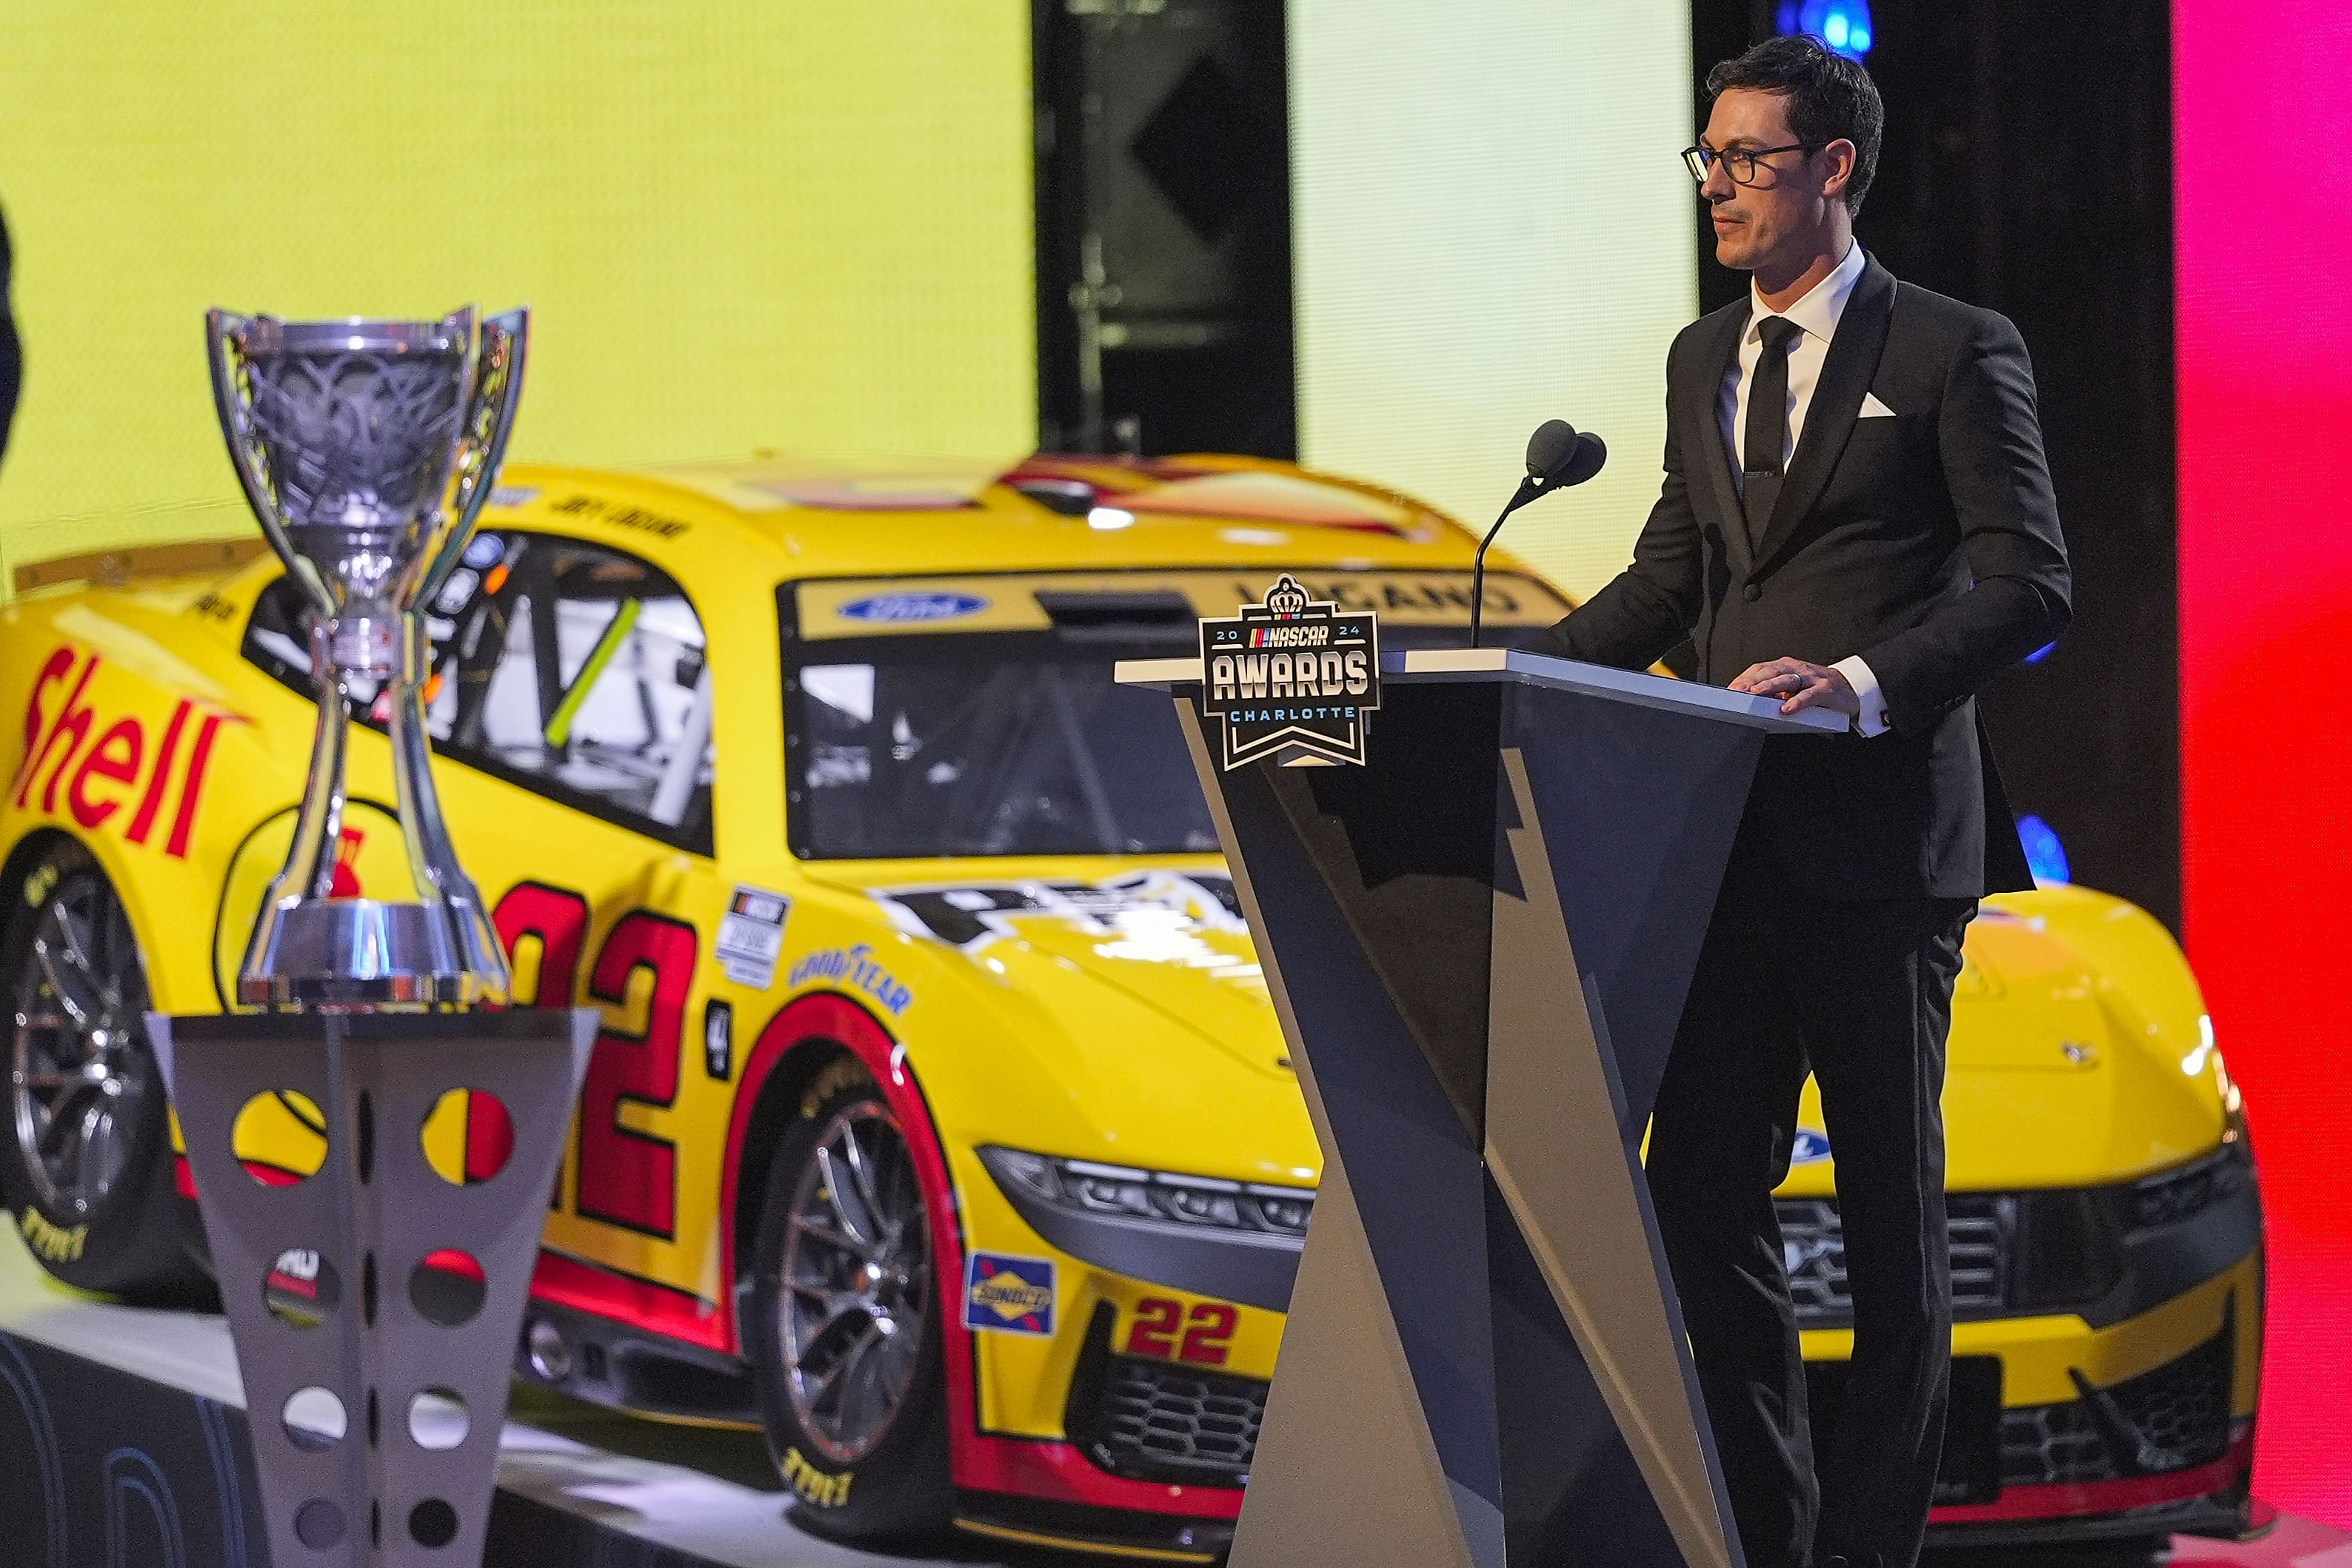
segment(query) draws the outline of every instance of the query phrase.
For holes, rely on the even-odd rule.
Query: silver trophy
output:
[[[359,1009],[503,1000],[510,974],[487,911],[457,857],[434,790],[422,694],[431,668],[424,605],[458,561],[499,467],[520,393],[528,326],[527,309],[478,319],[470,306],[439,321],[348,320],[294,322],[211,310],[205,326],[217,412],[246,495],[267,537],[308,599],[311,668],[320,706],[310,772],[288,862],[268,890],[238,977],[239,1001],[284,1008]],[[343,813],[352,683],[358,678],[386,691],[398,815],[417,899],[401,903],[330,896]]]

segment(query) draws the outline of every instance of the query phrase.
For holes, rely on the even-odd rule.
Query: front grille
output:
[[[2002,1485],[2076,1484],[2174,1472],[2212,1463],[2227,1451],[2231,1438],[2231,1327],[2226,1322],[2221,1332],[2196,1349],[2135,1378],[2076,1400],[2004,1410],[2000,1436]]]
[[[1172,1363],[1112,1354],[1108,1344],[1111,1316],[1108,1304],[1098,1311],[1073,1380],[1066,1425],[1071,1438],[1104,1470],[1128,1479],[1187,1485],[1240,1487],[1246,1479],[1262,1425],[1269,1385],[1263,1381],[1203,1371]]]
[[[2226,1332],[2192,1353],[2117,1386],[2111,1395],[2124,1416],[2148,1445],[2171,1459],[2165,1469],[2192,1468],[2219,1458],[2228,1447],[2232,1357]]]
[[[1837,1204],[1832,1199],[1781,1199],[1776,1201],[1791,1299],[1801,1328],[1851,1327],[1853,1311]],[[1956,1194],[1947,1199],[1954,1312],[1958,1317],[1995,1315],[2005,1308],[2007,1297],[2009,1226],[2004,1223],[2000,1200],[1988,1194]]]
[[[2002,1412],[2000,1443],[2002,1485],[2068,1484],[2115,1479],[2117,1473],[2108,1447],[2093,1420],[2088,1401],[2077,1400],[2065,1403],[2009,1408]]]
[[[1101,1411],[1093,1446],[1098,1461],[1113,1473],[1148,1479],[1227,1486],[1240,1485],[1249,1469],[1265,1412],[1268,1384],[1254,1380],[1198,1372],[1160,1362],[1113,1356],[1106,1367]]]

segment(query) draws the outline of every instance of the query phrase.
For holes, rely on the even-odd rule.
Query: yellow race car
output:
[[[1002,1540],[1210,1562],[1231,1538],[1320,1169],[1316,1145],[1212,825],[1165,698],[1113,685],[1114,660],[1190,650],[1200,616],[1228,614],[1286,570],[1341,607],[1376,610],[1391,647],[1458,641],[1467,622],[1471,537],[1412,500],[1273,462],[1201,457],[1143,462],[1038,457],[1009,473],[830,468],[772,459],[630,475],[514,467],[432,610],[436,670],[425,698],[449,822],[515,961],[514,1004],[604,1009],[517,1356],[522,1376],[655,1416],[759,1426],[812,1525],[863,1541],[913,1538],[951,1525]],[[1958,1367],[1939,1530],[2074,1536],[2233,1526],[2246,1498],[2262,1319],[2260,1218],[2242,1118],[2181,956],[2152,919],[2109,897],[2054,885],[1992,903],[1971,934],[1956,1010],[1948,1105]],[[16,1009],[0,1187],[33,1253],[69,1284],[161,1300],[202,1293],[200,1229],[141,1013],[218,1010],[289,834],[312,730],[300,601],[255,540],[30,567],[0,620],[0,701],[24,716],[0,819],[0,977]],[[1786,1253],[1827,1422],[1849,1337],[1830,1148],[1808,1132],[1782,1197]],[[337,893],[407,896],[384,742],[356,732]],[[237,1153],[261,1180],[294,1180],[324,1155],[315,1108],[289,1094],[248,1107]],[[506,1129],[479,1096],[451,1104],[418,1134],[453,1178],[497,1168]],[[1564,612],[1559,594],[1499,557],[1486,581],[1486,626],[1524,635]],[[381,694],[357,689],[354,716],[381,728]]]

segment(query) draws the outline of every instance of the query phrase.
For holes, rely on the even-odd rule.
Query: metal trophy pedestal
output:
[[[595,1010],[460,1012],[317,1012],[148,1019],[202,1197],[206,1233],[244,1383],[274,1568],[378,1568],[481,1562],[513,1354],[565,1133],[598,1025]],[[233,1124],[248,1100],[299,1092],[325,1113],[326,1163],[298,1185],[273,1185],[248,1172],[233,1146]],[[494,1176],[453,1186],[428,1164],[421,1134],[448,1090],[483,1091],[503,1103],[512,1125],[512,1151]]]

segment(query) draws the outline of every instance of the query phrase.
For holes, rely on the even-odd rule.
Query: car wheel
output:
[[[209,1281],[188,1253],[173,1173],[165,1085],[144,1026],[149,996],[142,956],[121,902],[99,866],[78,846],[62,843],[35,862],[16,887],[0,946],[0,981],[10,1007],[6,1124],[0,1128],[0,1186],[32,1253],[53,1276],[78,1288],[155,1302],[186,1303],[209,1294]]]
[[[757,1230],[745,1330],[770,1452],[799,1500],[798,1517],[820,1532],[866,1542],[916,1541],[941,1533],[951,1525],[953,1493],[949,1475],[940,1286],[930,1245],[929,1207],[903,1130],[876,1086],[859,1082],[834,1092],[789,1126],[770,1170]]]

